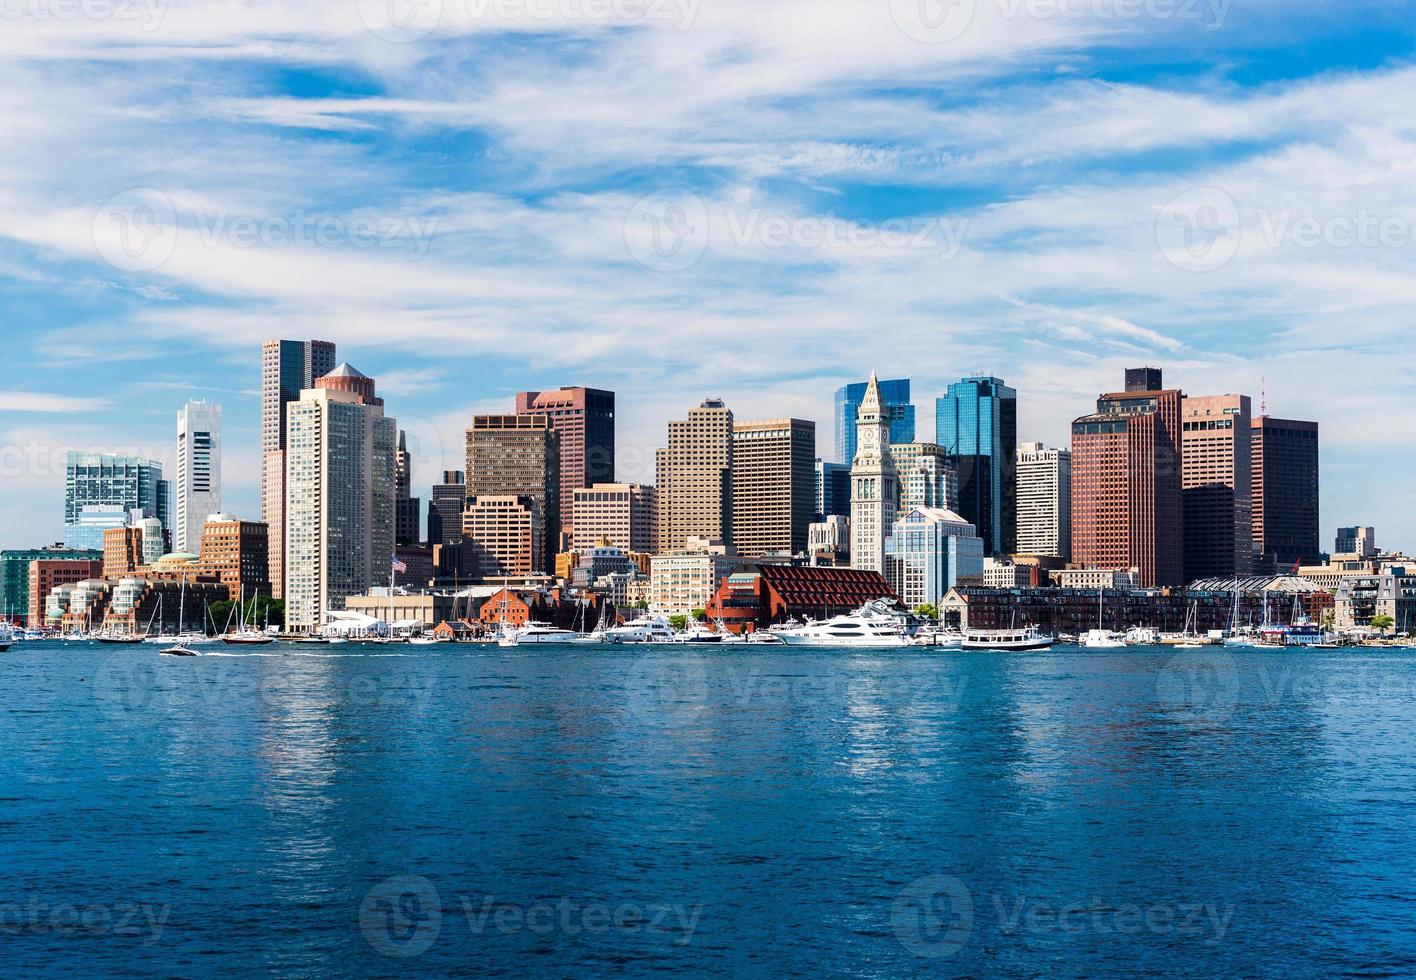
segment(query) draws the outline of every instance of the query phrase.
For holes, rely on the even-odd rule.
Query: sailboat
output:
[[[98,639],[100,643],[108,645],[132,645],[144,643],[151,632],[154,621],[159,617],[162,606],[162,595],[159,593],[159,600],[156,608],[148,623],[147,629],[144,634],[119,634],[115,632],[108,632],[100,635]]]
[[[260,646],[272,644],[275,640],[268,633],[253,628],[247,625],[245,620],[244,589],[244,584],[241,590],[239,603],[240,617],[238,624],[238,630],[235,634],[227,633],[221,637],[223,643],[229,645]]]
[[[1118,648],[1127,646],[1127,642],[1124,636],[1103,628],[1102,624],[1104,616],[1104,588],[1098,588],[1098,627],[1087,631],[1080,639],[1079,645],[1088,648]]]

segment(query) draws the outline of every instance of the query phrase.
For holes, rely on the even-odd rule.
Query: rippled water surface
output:
[[[0,971],[9,976],[428,975],[665,976],[1396,976],[1416,974],[1416,651],[1060,650],[1034,655],[645,648],[285,648],[193,659],[158,657],[154,647],[25,644],[0,658]]]

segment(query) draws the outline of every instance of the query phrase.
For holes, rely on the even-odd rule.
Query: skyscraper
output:
[[[976,527],[978,536],[983,540],[986,556],[1007,555],[1016,551],[1016,489],[1017,393],[996,377],[972,377],[950,385],[946,394],[936,400],[936,442],[953,457],[958,479],[958,513]]]
[[[1252,440],[1249,397],[1231,394],[1215,396],[1186,396],[1181,403],[1181,451],[1183,498],[1184,581],[1250,575],[1253,563],[1252,536],[1251,454]]]
[[[828,462],[818,459],[815,463],[815,507],[814,522],[823,524],[829,516],[849,517],[851,493],[850,476],[850,464]]]
[[[467,434],[467,491],[469,508],[476,504],[476,497],[530,497],[538,511],[535,522],[546,539],[536,550],[541,571],[552,572],[560,526],[559,432],[548,415],[529,414],[525,415],[476,415]],[[464,534],[468,526],[464,519]]]
[[[964,584],[980,584],[983,578],[984,562],[982,543],[977,537],[973,526],[948,509],[929,507],[912,507],[902,511],[894,525],[886,547],[886,577],[891,587],[908,608],[939,603],[951,588]]]
[[[1335,539],[1335,553],[1345,555],[1355,555],[1364,559],[1377,555],[1376,534],[1375,528],[1370,526],[1339,527]]]
[[[917,507],[957,511],[959,491],[955,462],[947,451],[936,443],[913,442],[904,444],[892,444],[891,448],[900,482],[902,492],[901,511]]]
[[[580,516],[577,520],[571,546],[573,550],[584,552],[594,548],[603,541],[626,552],[651,554],[655,546],[654,535],[655,488],[638,484],[608,483],[575,490],[575,506]]]
[[[560,451],[560,535],[569,542],[574,530],[574,490],[598,483],[613,483],[615,476],[615,394],[609,391],[580,387],[563,387],[558,390],[521,392],[516,397],[516,415],[528,414],[546,416],[558,432]]]
[[[915,408],[911,400],[911,382],[908,378],[877,382],[883,408],[888,421],[890,442],[895,445],[913,442],[916,434],[916,419]],[[835,394],[836,455],[843,465],[850,466],[856,454],[857,416],[868,386],[868,382],[849,384],[838,389]]]
[[[432,486],[428,515],[428,544],[435,545],[449,546],[458,544],[462,537],[462,516],[467,504],[467,495],[465,475],[464,471],[443,471],[442,482]]]
[[[140,510],[144,516],[158,519],[167,530],[171,528],[171,485],[163,476],[162,464],[155,461],[130,456],[70,451],[67,458],[64,543],[67,548],[102,551],[104,531],[109,527],[129,525],[131,511]]]
[[[816,435],[814,422],[796,419],[734,422],[732,433],[732,541],[741,556],[754,557],[780,553],[801,554],[807,550],[810,525],[815,514],[815,469]]]
[[[221,512],[221,406],[195,400],[187,404],[178,414],[178,455],[177,459],[175,551],[193,553],[200,549],[202,530],[208,516]]]
[[[341,610],[344,600],[390,580],[395,548],[395,521],[397,422],[384,416],[382,402],[373,395],[373,382],[344,364],[328,380],[322,379],[287,406],[286,473],[286,617],[289,628],[307,632],[325,624],[329,612]],[[359,379],[370,383],[350,386],[349,381]]]
[[[1048,449],[1041,443],[1025,443],[1019,447],[1017,454],[1017,552],[1021,554],[1054,557],[1066,559],[1070,557],[1072,523],[1071,506],[1071,453],[1064,449]]]
[[[1142,587],[1183,585],[1183,503],[1179,460],[1181,391],[1154,388],[1102,395],[1098,400],[1097,412],[1072,422],[1072,561],[1089,568],[1116,569],[1138,568]],[[1158,370],[1147,383],[1161,385]]]
[[[656,484],[657,552],[662,555],[685,549],[689,536],[732,543],[732,511],[733,415],[722,400],[710,398],[689,412],[687,420],[671,420],[668,424],[668,445],[656,455]]]
[[[889,416],[881,397],[873,371],[858,413],[856,453],[852,466],[851,563],[855,569],[886,573],[886,542],[893,529],[900,503],[900,486],[891,450]]]
[[[285,565],[285,490],[287,423],[287,406],[300,398],[302,391],[313,388],[316,380],[333,372],[336,365],[336,349],[333,343],[325,341],[269,340],[262,345],[262,432],[261,521],[267,525],[269,538],[270,581],[273,597],[284,597]]]
[[[1251,421],[1251,487],[1253,507],[1253,542],[1257,563],[1274,572],[1291,570],[1295,566],[1319,562],[1321,554],[1319,514],[1319,425],[1315,422],[1283,419],[1262,415]]]
[[[395,511],[396,543],[401,546],[415,546],[421,544],[421,499],[411,496],[412,459],[406,445],[406,434],[401,430],[398,435],[398,445],[396,455],[396,496]]]

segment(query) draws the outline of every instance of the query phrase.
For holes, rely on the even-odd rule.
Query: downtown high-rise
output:
[[[887,543],[898,515],[901,497],[900,484],[891,449],[889,416],[873,373],[857,416],[856,454],[852,464],[851,560],[853,568],[887,574]]]
[[[1183,499],[1184,578],[1188,582],[1204,579],[1249,576],[1253,565],[1252,533],[1251,454],[1252,441],[1249,397],[1229,394],[1213,396],[1185,396],[1181,404],[1181,456]]]
[[[1069,559],[1070,554],[1072,526],[1071,499],[1071,453],[1064,449],[1049,449],[1042,443],[1024,443],[1017,451],[1017,554]]]
[[[516,415],[535,415],[547,418],[558,433],[559,455],[559,540],[551,543],[568,543],[574,535],[574,491],[598,483],[613,483],[615,478],[615,392],[583,387],[563,387],[557,390],[520,392],[516,397],[515,410]]]
[[[952,456],[958,478],[958,513],[975,526],[978,537],[983,540],[986,556],[1008,555],[1016,551],[1016,490],[1017,392],[995,377],[970,377],[951,384],[945,394],[936,400],[936,442]]]
[[[70,451],[67,457],[64,514],[64,546],[71,549],[102,551],[106,529],[130,526],[135,512],[141,511],[139,518],[154,518],[170,533],[171,527],[171,484],[164,478],[162,463],[134,456]]]
[[[481,567],[522,567],[522,555],[534,555],[535,573],[552,572],[560,528],[560,434],[549,416],[539,414],[475,416],[466,434],[466,491],[468,499],[463,528],[464,539],[478,553],[501,547],[505,537],[500,530],[511,507],[534,511],[518,524],[518,535],[531,526],[539,540],[532,545],[515,544],[515,560],[491,558],[481,562]],[[498,497],[495,506],[479,499]]]
[[[721,399],[708,398],[688,413],[687,419],[669,421],[667,445],[656,454],[656,551],[662,556],[684,548],[689,537],[732,543],[733,414]]]
[[[1267,571],[1282,572],[1319,561],[1322,552],[1319,519],[1319,423],[1278,418],[1265,414],[1251,420],[1251,441],[1252,539],[1256,563]]]
[[[193,400],[178,413],[177,432],[177,458],[174,548],[177,552],[196,553],[200,548],[203,527],[208,517],[221,512],[221,406]]]
[[[332,373],[336,366],[336,348],[334,343],[326,341],[268,340],[262,346],[262,424],[261,521],[267,525],[269,540],[270,580],[272,593],[277,599],[284,596],[285,568],[285,491],[287,424],[287,407],[299,400],[303,391],[314,388],[317,380]]]
[[[758,421],[734,421],[732,432],[732,541],[740,555],[747,557],[806,553],[810,527],[816,512],[815,489],[816,428],[814,422],[787,418]]]
[[[911,381],[907,379],[876,381],[883,412],[887,420],[890,442],[895,445],[913,442],[916,436],[916,411],[911,399]],[[836,448],[837,459],[845,466],[851,466],[856,453],[857,419],[869,382],[859,382],[843,386],[835,392],[834,401]]]

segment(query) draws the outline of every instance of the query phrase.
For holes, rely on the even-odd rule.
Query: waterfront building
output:
[[[1139,568],[1143,587],[1181,585],[1183,577],[1183,502],[1179,461],[1181,391],[1170,389],[1133,387],[1128,391],[1101,395],[1095,413],[1075,420],[1072,425],[1072,561],[1079,565],[1102,568]],[[1158,369],[1140,369],[1142,373],[1127,371],[1127,384],[1160,384]]]
[[[76,584],[81,581],[100,578],[103,574],[103,561],[92,558],[77,559],[71,558],[42,558],[29,561],[27,628],[38,629],[45,627],[45,613],[50,593],[60,586]],[[0,616],[0,622],[9,622],[16,617]]]
[[[732,542],[732,522],[733,414],[721,399],[709,398],[689,412],[686,420],[671,420],[668,424],[667,446],[656,453],[656,549],[661,555],[684,549],[691,537]]]
[[[945,394],[936,400],[936,442],[953,457],[958,479],[958,513],[975,526],[988,555],[1007,555],[1016,551],[1016,494],[1017,392],[995,377],[970,377],[950,385]]]
[[[850,475],[850,464],[827,462],[817,458],[814,465],[815,473],[815,506],[814,523],[824,523],[830,516],[849,517],[851,492]]]
[[[1335,554],[1344,555],[1353,555],[1360,559],[1369,559],[1379,554],[1376,542],[1375,527],[1366,527],[1346,527],[1338,529],[1335,541]]]
[[[230,597],[226,586],[206,579],[176,577],[165,580],[139,576],[132,576],[109,582],[108,601],[101,620],[104,630],[111,633],[133,635],[150,631],[156,634],[174,634],[183,629],[199,629],[203,628],[204,612],[212,603],[226,600]],[[93,623],[98,624],[100,620],[95,616]]]
[[[1070,556],[1071,536],[1071,453],[1065,449],[1048,449],[1040,442],[1022,444],[1017,451],[1017,553],[1066,559]]]
[[[111,596],[111,585],[103,579],[86,579],[76,584],[56,587],[47,598],[45,627],[59,629],[66,633],[85,631],[102,626]]]
[[[395,536],[397,545],[414,548],[422,543],[421,499],[411,495],[412,459],[406,444],[406,434],[399,430],[396,457],[395,498]]]
[[[600,545],[589,549],[581,555],[568,577],[570,584],[581,590],[590,588],[597,579],[617,573],[638,573],[625,549],[610,545]]]
[[[459,605],[458,598],[452,595],[427,593],[417,594],[400,594],[378,586],[365,595],[348,597],[345,601],[346,611],[388,624],[420,624],[426,632],[445,622],[450,622],[457,613]]]
[[[815,512],[815,465],[816,441],[815,422],[785,418],[759,421],[734,421],[732,432],[732,540],[740,556],[755,557],[777,554],[797,555],[806,552],[810,525]]]
[[[826,517],[824,521],[813,523],[809,530],[808,552],[814,565],[845,565],[849,563],[850,550],[850,518],[832,514]]]
[[[895,522],[885,552],[886,578],[893,592],[911,609],[939,602],[950,589],[963,584],[982,584],[984,569],[983,542],[978,538],[974,526],[959,515],[945,509],[916,507],[902,514]]]
[[[209,575],[225,586],[233,597],[245,595],[248,599],[271,594],[268,528],[263,523],[239,520],[231,514],[211,514],[201,529],[199,567],[201,574]]]
[[[856,455],[852,464],[851,561],[855,569],[885,573],[886,540],[898,514],[900,496],[899,481],[891,450],[889,421],[873,371],[860,407],[857,423]]]
[[[1281,419],[1262,415],[1251,421],[1251,479],[1253,546],[1256,562],[1271,571],[1285,571],[1302,564],[1316,563],[1321,557],[1319,511],[1319,424],[1315,422]]]
[[[723,578],[742,567],[742,563],[731,546],[723,542],[690,537],[684,548],[667,555],[656,555],[651,562],[649,603],[654,611],[664,614],[688,614],[707,605]]]
[[[1248,396],[1230,394],[1214,396],[1184,396],[1181,406],[1181,448],[1183,503],[1184,580],[1250,575],[1253,564],[1252,491],[1252,431]]]
[[[838,615],[851,613],[867,603],[881,599],[898,600],[883,576],[878,572],[847,568],[804,567],[791,565],[763,564],[754,571],[741,571],[725,576],[703,607],[708,621],[721,623],[734,633],[748,633],[792,620],[826,620]]]
[[[104,537],[103,577],[113,579],[136,574],[137,570],[147,563],[144,558],[143,549],[144,529],[137,527],[119,527],[106,530]]]
[[[344,364],[287,406],[286,464],[286,627],[296,631],[310,631],[327,624],[329,613],[341,610],[346,597],[365,594],[370,587],[389,581],[395,549],[396,420],[385,416],[381,400],[374,394],[374,382]]]
[[[891,449],[901,486],[901,509],[924,507],[948,510],[957,512],[959,494],[957,473],[953,459],[944,448],[934,443],[912,442],[903,444],[892,444]]]
[[[469,502],[479,497],[526,498],[536,510],[535,521],[543,539],[533,548],[538,563],[530,572],[549,573],[558,545],[560,522],[560,437],[549,416],[538,414],[475,416],[466,434],[467,461],[466,476]],[[519,507],[502,500],[472,523],[464,517],[464,536],[484,518],[492,520],[492,510]],[[502,554],[503,544],[488,545],[489,554]]]
[[[267,525],[270,587],[275,598],[285,597],[285,533],[287,409],[290,404],[299,400],[302,391],[314,388],[316,380],[333,372],[336,366],[336,347],[332,342],[314,340],[308,341],[271,340],[264,342],[262,350],[262,428],[261,521]]]
[[[571,540],[575,533],[575,490],[599,483],[613,483],[615,478],[615,392],[582,387],[563,387],[554,391],[530,391],[517,393],[514,412],[519,415],[538,415],[547,418],[558,434],[559,452],[559,493],[560,509],[557,539],[550,542],[553,548]]]
[[[887,420],[891,444],[902,444],[914,442],[916,435],[916,411],[912,401],[910,379],[876,381],[883,413]],[[857,451],[857,419],[870,382],[850,383],[838,389],[835,394],[836,459],[848,467],[854,459]]]
[[[1334,619],[1337,630],[1349,630],[1359,628],[1372,628],[1374,617],[1388,616],[1395,625],[1385,632],[1408,633],[1416,626],[1416,567],[1393,566],[1378,574],[1345,576],[1340,580],[1335,598]]]
[[[133,456],[70,451],[67,456],[64,545],[72,549],[99,550],[103,547],[103,532],[110,527],[128,524],[127,512],[141,510],[144,516],[156,518],[166,528],[171,528],[171,490],[169,481],[164,480],[162,463]]]
[[[584,550],[606,542],[627,551],[651,553],[654,548],[655,487],[631,483],[597,483],[573,491],[576,516],[571,544],[572,550]]]
[[[208,516],[221,512],[222,453],[221,448],[221,406],[192,400],[177,415],[177,448],[176,513],[173,543],[174,550],[185,552],[198,548],[202,527]]]
[[[471,497],[463,516],[463,549],[465,556],[459,570],[480,580],[498,577],[537,575],[549,568],[544,549],[547,538],[544,522],[543,497],[527,494],[488,494]]]
[[[1006,560],[989,557],[984,559],[982,585],[986,588],[1026,588],[1035,585],[1033,568]]]
[[[442,482],[432,486],[428,512],[427,539],[430,546],[457,545],[462,539],[462,516],[467,500],[465,472],[461,471],[443,471]]]
[[[1049,576],[1052,584],[1059,588],[1086,590],[1110,589],[1127,590],[1141,588],[1139,569],[1064,568],[1050,571]]]
[[[22,622],[29,613],[31,606],[31,597],[29,588],[31,563],[38,560],[55,561],[77,561],[102,562],[102,550],[75,549],[66,547],[61,544],[55,544],[47,547],[32,549],[12,549],[0,551],[0,622]]]

